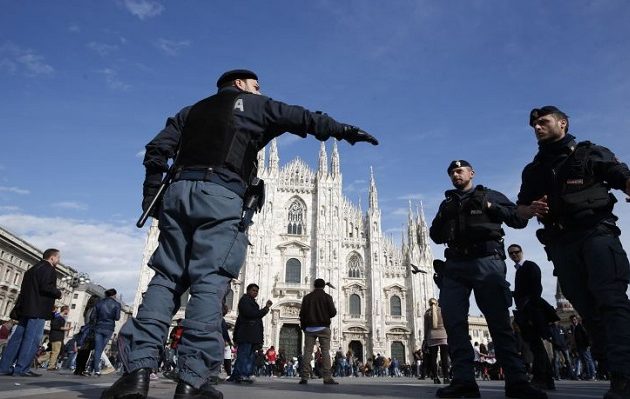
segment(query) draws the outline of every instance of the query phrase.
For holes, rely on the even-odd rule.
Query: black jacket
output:
[[[54,267],[46,260],[42,260],[25,272],[21,286],[20,297],[20,311],[21,317],[37,318],[42,319],[52,319],[55,300],[62,297],[62,293],[56,286],[56,272]]]
[[[302,137],[312,134],[319,140],[324,141],[331,137],[342,139],[344,135],[346,125],[339,123],[325,114],[312,112],[298,106],[288,105],[265,96],[244,92],[234,87],[226,87],[219,92],[228,91],[239,92],[236,101],[242,101],[232,109],[231,122],[234,132],[241,132],[251,139],[251,144],[261,149],[274,138],[287,131]],[[175,116],[168,118],[165,128],[150,142],[146,146],[144,165],[146,169],[145,187],[160,185],[162,174],[168,170],[168,160],[174,156],[188,116],[192,106],[187,106],[178,112]],[[239,177],[224,175],[218,175],[229,184],[235,183],[231,180]],[[240,184],[244,185],[250,183],[241,181]]]
[[[586,350],[590,345],[590,341],[589,336],[586,330],[582,324],[578,323],[577,325],[571,325],[571,329],[575,342],[576,350],[581,351]]]
[[[576,175],[565,176],[565,179],[559,180],[557,176],[557,171],[577,146],[574,136],[567,134],[564,139],[554,143],[541,144],[534,160],[525,167],[522,173],[522,182],[517,203],[519,205],[530,205],[532,201],[537,200],[545,195],[550,198],[560,191],[563,185],[571,183],[575,184],[587,179],[583,176]],[[630,177],[630,171],[627,165],[618,161],[614,154],[607,147],[591,144],[588,148],[588,152],[586,156],[584,170],[597,181],[604,183],[611,188],[625,190],[626,182]],[[583,227],[587,228],[595,225],[604,220],[614,223],[616,218],[612,213],[612,206],[608,208],[602,208],[599,213],[585,221]],[[553,217],[554,209],[551,209],[549,215],[543,221],[548,220]]]
[[[301,306],[299,315],[301,328],[304,329],[307,327],[330,327],[331,320],[337,313],[332,297],[320,288],[316,288],[310,293],[304,296]]]
[[[62,330],[66,324],[66,320],[60,313],[56,313],[51,321],[50,325],[49,342],[63,342],[65,335],[66,331]]]
[[[479,242],[473,237],[464,237],[459,234],[449,234],[449,231],[461,231],[465,229],[460,224],[462,218],[450,216],[446,209],[454,201],[462,205],[475,193],[479,186],[465,192],[457,189],[445,191],[446,200],[441,203],[437,214],[430,227],[430,237],[437,244],[445,243],[454,248],[462,243],[469,243],[471,247],[475,247],[475,253],[470,257],[480,257],[497,252],[503,255],[503,243],[501,239]],[[527,220],[520,218],[516,213],[516,205],[501,193],[484,187],[486,191],[486,201],[492,205],[488,208],[487,203],[481,204],[480,211],[485,213],[494,223],[500,224],[504,223],[513,228],[524,228],[527,224]],[[446,250],[446,258],[453,258],[453,251]],[[499,235],[503,237],[503,231],[499,230]]]
[[[535,298],[541,297],[543,288],[541,282],[541,271],[538,265],[531,261],[527,260],[516,270],[513,295],[517,308],[521,308],[525,306],[527,302]]]
[[[113,333],[115,326],[115,321],[120,320],[121,304],[111,297],[107,297],[100,300],[95,306],[94,310],[91,315],[92,321],[95,326],[95,331],[104,334]]]
[[[564,329],[560,326],[554,323],[550,325],[551,342],[553,345],[554,350],[558,350],[563,351],[568,350],[568,346],[566,341]]]
[[[238,308],[238,315],[233,336],[234,343],[243,343],[260,344],[264,343],[262,318],[269,312],[269,308],[265,307],[261,309],[254,299],[245,293],[239,301]]]

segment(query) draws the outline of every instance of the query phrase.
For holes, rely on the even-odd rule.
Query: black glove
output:
[[[144,212],[148,209],[154,197],[156,196],[160,186],[150,185],[145,183],[143,187],[143,191],[142,210]],[[150,215],[152,217],[157,218],[160,208],[159,202],[153,209]]]
[[[367,142],[373,145],[378,145],[379,143],[377,139],[371,135],[357,127],[350,125],[344,125],[344,131],[341,137],[352,145],[358,142]]]

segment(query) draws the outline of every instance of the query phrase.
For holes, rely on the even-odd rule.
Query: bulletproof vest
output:
[[[608,186],[595,178],[593,171],[589,167],[587,161],[592,143],[586,141],[577,144],[576,149],[558,166],[552,170],[553,180],[552,194],[549,199],[550,216],[543,221],[547,224],[551,223],[560,226],[577,226],[582,225],[587,226],[600,219],[611,212],[616,199],[609,192]]]
[[[178,160],[179,167],[201,167],[224,168],[234,172],[242,178],[244,183],[249,183],[251,177],[256,174],[258,148],[255,141],[250,136],[243,132],[235,130],[233,126],[233,112],[237,97],[243,93],[231,91],[222,91],[197,103],[190,108],[182,134],[181,148]]]
[[[456,195],[449,196],[445,204],[444,211],[444,215],[447,221],[446,226],[451,231],[446,234],[449,238],[449,244],[460,245],[468,245],[493,240],[497,240],[503,237],[504,233],[501,227],[501,222],[493,221],[486,212],[488,188],[478,185],[470,196],[465,197],[462,202]]]

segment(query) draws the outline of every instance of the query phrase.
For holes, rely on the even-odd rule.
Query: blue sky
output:
[[[444,169],[452,159],[468,159],[477,171],[476,181],[516,198],[522,169],[536,151],[536,142],[527,121],[530,108],[553,103],[569,114],[574,135],[612,148],[621,160],[630,161],[630,24],[630,3],[623,1],[365,1],[204,1],[106,0],[79,2],[3,1],[0,17],[0,71],[2,155],[0,159],[0,224],[41,248],[53,246],[62,248],[65,263],[88,273],[104,286],[117,286],[128,301],[133,295],[146,232],[133,227],[139,211],[143,173],[141,150],[162,127],[167,116],[213,92],[217,76],[228,69],[246,67],[258,72],[263,92],[276,99],[326,112],[340,121],[359,125],[379,138],[381,146],[339,144],[346,196],[366,204],[369,167],[374,166],[385,230],[398,238],[407,214],[408,201],[423,201],[427,219],[431,220],[449,182]],[[523,231],[508,230],[507,242],[523,242],[527,256],[545,269],[545,295],[551,299],[555,282],[531,226]],[[298,156],[315,168],[319,142],[284,136],[278,144],[282,164]],[[630,227],[630,207],[622,201],[617,207],[625,245]],[[435,247],[435,257],[441,256],[441,248]]]

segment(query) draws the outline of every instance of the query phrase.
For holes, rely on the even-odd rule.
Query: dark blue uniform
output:
[[[148,387],[146,369],[158,367],[160,352],[173,316],[179,308],[181,295],[189,288],[190,296],[182,325],[184,329],[178,349],[179,381],[189,386],[178,386],[177,392],[200,388],[211,374],[217,374],[223,359],[224,344],[222,334],[222,304],[230,279],[237,277],[245,260],[248,241],[246,231],[241,222],[243,211],[243,199],[251,179],[257,172],[257,154],[269,141],[287,131],[303,137],[310,133],[321,141],[333,137],[351,142],[366,141],[377,144],[375,139],[357,128],[339,123],[324,114],[311,112],[299,106],[293,106],[222,84],[223,76],[216,85],[220,88],[217,94],[186,108],[167,120],[165,128],[147,145],[144,163],[146,170],[143,207],[159,185],[163,175],[168,169],[168,158],[176,158],[177,172],[164,194],[159,213],[159,244],[148,265],[156,272],[149,284],[136,317],[128,321],[120,331],[127,375],[118,380],[102,397],[109,399],[137,393],[145,398]],[[258,79],[251,71],[234,71],[232,79]],[[206,397],[222,397],[214,391]]]
[[[616,199],[608,192],[610,188],[625,189],[630,173],[627,166],[617,160],[612,152],[604,147],[586,142],[576,143],[575,138],[568,134],[558,142],[540,145],[539,151],[532,163],[528,164],[523,171],[521,188],[517,204],[526,206],[546,195],[549,203],[549,214],[542,219],[545,228],[537,233],[552,262],[563,293],[580,314],[592,338],[592,353],[601,363],[607,359],[609,369],[614,375],[630,375],[630,302],[626,294],[630,273],[628,258],[618,238],[620,231],[614,222],[618,219],[611,213]]]
[[[506,276],[502,223],[515,228],[523,228],[527,222],[515,215],[516,206],[502,194],[496,191],[477,186],[468,191],[450,190],[445,193],[446,200],[442,202],[430,229],[430,237],[438,244],[449,244],[445,251],[446,263],[441,278],[439,301],[448,338],[454,380],[475,384],[474,365],[474,352],[469,340],[468,324],[469,298],[472,290],[480,310],[485,314],[494,344],[497,358],[504,368],[507,385],[527,382],[524,365],[517,352],[515,339],[511,328],[508,308],[512,305],[512,300]]]

